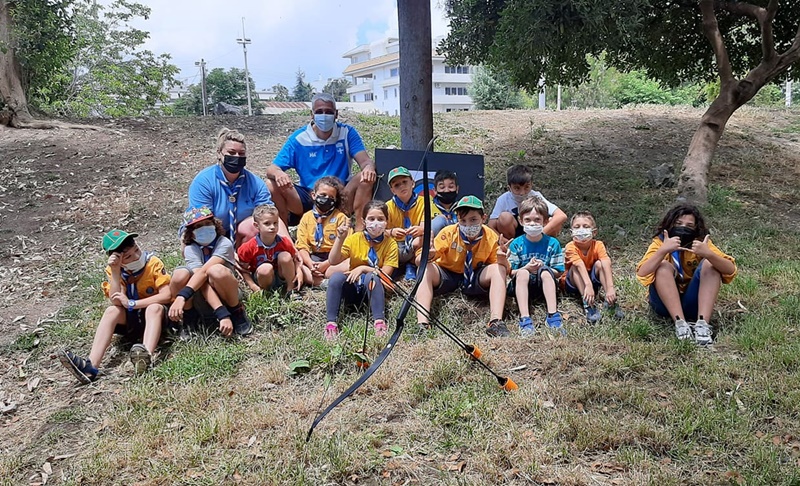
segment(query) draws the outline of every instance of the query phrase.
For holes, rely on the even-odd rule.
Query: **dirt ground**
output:
[[[28,130],[0,129],[0,287],[0,349],[9,349],[18,337],[59,320],[72,288],[86,284],[79,275],[102,272],[100,238],[104,232],[116,226],[139,232],[142,244],[163,254],[176,251],[176,229],[185,206],[187,186],[196,172],[214,162],[214,135],[222,125],[241,130],[248,138],[248,168],[261,175],[289,134],[306,120],[302,115],[217,118],[130,119],[98,122],[105,130]],[[645,171],[664,162],[679,165],[701,113],[693,109],[644,108],[612,111],[515,112],[474,112],[437,117],[437,127],[446,133],[443,137],[466,151],[486,154],[487,178],[492,177],[491,165],[514,156],[537,167],[563,155],[568,162],[614,161],[620,171]],[[793,113],[744,110],[734,116],[722,141],[717,158],[734,160],[743,151],[760,151],[774,163],[768,177],[754,180],[759,168],[732,164],[715,165],[711,178],[725,178],[745,205],[765,205],[796,229],[800,218],[797,184],[800,168],[800,134],[782,131],[794,121]],[[119,390],[120,381],[108,380],[101,389],[75,391],[71,378],[47,357],[57,346],[44,353],[10,352],[0,355],[0,433],[3,453],[37,448],[36,441],[47,434],[48,425],[41,420],[66,402],[105,403]],[[581,204],[581,194],[568,187],[546,187],[547,197],[572,210]],[[536,139],[545,133],[562,141],[554,153],[537,153]],[[582,182],[585,190],[599,190],[590,178]],[[496,197],[498,189],[487,187],[487,198]]]

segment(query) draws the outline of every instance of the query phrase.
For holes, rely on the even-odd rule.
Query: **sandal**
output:
[[[377,319],[379,320],[375,320],[374,324],[375,336],[378,337],[382,337],[386,335],[388,330],[388,328],[384,321],[385,320]]]
[[[330,321],[326,326],[324,332],[324,336],[326,340],[331,341],[335,340],[338,337],[339,331],[337,324]]]

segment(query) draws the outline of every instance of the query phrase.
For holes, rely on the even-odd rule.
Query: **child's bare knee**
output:
[[[521,269],[516,271],[515,278],[518,283],[521,282],[526,282],[529,280],[530,276],[529,270]]]

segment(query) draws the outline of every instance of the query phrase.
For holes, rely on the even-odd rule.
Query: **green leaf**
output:
[[[307,373],[311,370],[311,366],[309,361],[305,359],[298,359],[289,364],[289,374],[293,376],[299,374]]]

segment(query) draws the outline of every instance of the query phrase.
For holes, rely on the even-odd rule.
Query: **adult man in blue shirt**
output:
[[[312,97],[312,121],[305,127],[299,129],[292,134],[267,170],[267,184],[281,218],[289,226],[296,225],[303,213],[312,209],[313,201],[310,194],[317,180],[326,175],[340,177],[346,184],[345,191],[347,207],[342,209],[347,213],[360,216],[363,206],[371,199],[373,186],[376,180],[375,164],[368,154],[360,136],[354,127],[337,121],[338,112],[334,98],[330,94],[322,93]],[[351,177],[351,162],[353,158],[361,169],[360,175]],[[294,169],[299,177],[299,183],[295,185],[287,173],[287,169]],[[358,216],[356,230],[362,230],[363,222]]]

